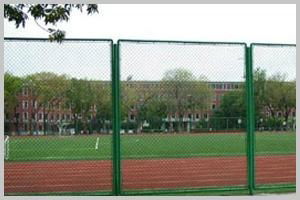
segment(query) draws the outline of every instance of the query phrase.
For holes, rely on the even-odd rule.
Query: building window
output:
[[[214,104],[212,104],[212,109],[215,109],[216,105]]]
[[[37,101],[35,100],[32,101],[32,105],[36,110],[38,103],[37,105]]]
[[[28,131],[28,127],[27,124],[24,124],[24,131]]]
[[[60,115],[58,113],[56,116],[56,120],[60,120]]]
[[[278,117],[281,117],[283,115],[281,114],[283,113],[279,112],[277,113]]]
[[[42,113],[39,113],[39,118],[38,116],[39,120],[41,120],[43,116],[42,117]]]
[[[130,116],[130,120],[134,120],[135,118],[135,117],[132,113]]]
[[[39,131],[42,131],[43,127],[42,129],[42,125],[39,125]]]
[[[188,114],[188,118],[191,119],[192,119],[192,115],[190,114]]]
[[[197,113],[196,115],[196,119],[199,119],[199,114]]]
[[[22,92],[24,96],[28,96],[28,88],[23,88]]]
[[[215,93],[213,96],[213,101],[216,101],[217,99],[217,95]]]
[[[204,117],[205,119],[209,117],[208,116],[207,113],[204,113]]]
[[[28,119],[28,114],[29,113],[25,112],[23,114],[23,119],[26,120]]]
[[[28,101],[23,101],[23,109],[27,109],[28,107]]]

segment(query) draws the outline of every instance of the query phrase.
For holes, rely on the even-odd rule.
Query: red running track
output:
[[[247,185],[247,170],[246,157],[211,157],[209,158],[200,158],[141,160],[123,160],[122,163],[122,186],[123,190],[140,189],[186,188],[197,187],[228,186]],[[83,192],[106,191],[111,191],[112,185],[112,168],[111,161],[57,161],[53,162],[46,161],[44,162],[5,162],[4,167],[4,193],[49,192]],[[296,183],[296,155],[289,155],[287,156],[272,156],[268,157],[260,156],[256,156],[256,180],[257,184],[283,183]]]

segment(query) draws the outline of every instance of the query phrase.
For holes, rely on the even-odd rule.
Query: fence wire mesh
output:
[[[120,55],[121,93],[121,110],[122,118],[121,135],[122,191],[164,189],[193,188],[201,188],[227,186],[246,186],[247,182],[246,143],[246,118],[245,75],[245,44],[240,44],[151,42],[152,41],[119,41]]]
[[[255,108],[256,148],[256,186],[268,184],[296,184],[296,46],[290,45],[265,45],[254,44],[252,47],[253,56],[254,82]]]
[[[66,40],[61,44],[51,43],[46,40],[13,39],[4,41],[4,57],[5,135],[5,155],[4,172],[5,176],[4,189],[5,194],[51,193],[68,192],[89,192],[102,191],[111,192],[112,186],[111,142],[112,138],[111,123],[112,119],[111,104],[111,90],[112,40]]]
[[[291,185],[295,184],[296,164],[296,104],[295,87],[296,73],[296,48],[292,45],[275,45],[253,44],[248,50],[245,43],[214,43],[126,40],[120,40],[114,46],[111,40],[78,39],[66,40],[61,44],[51,43],[43,39],[11,39],[4,41],[4,135],[4,191],[6,195],[19,194],[77,194],[81,195],[98,194],[138,194],[143,192],[153,194],[161,192],[215,190],[222,188],[226,190],[250,190],[257,188]],[[250,69],[246,75],[246,67],[253,67],[253,83],[249,81]],[[255,101],[255,116],[248,113],[252,101]],[[255,117],[255,134],[251,133],[251,119]],[[254,99],[250,99],[249,92],[252,85],[254,86]],[[255,148],[255,168],[252,164],[252,148]],[[251,146],[252,136],[255,136],[255,145]],[[119,174],[122,180],[119,186]],[[252,177],[256,180],[252,186]]]

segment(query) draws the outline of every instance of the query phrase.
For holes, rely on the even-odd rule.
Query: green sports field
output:
[[[125,135],[121,135],[121,151],[122,159],[174,158],[179,157],[214,156],[223,156],[246,155],[246,140],[245,133],[236,133],[232,134],[226,133],[213,134],[171,134]],[[111,159],[112,151],[112,135],[92,135],[90,136],[36,136],[10,137],[6,144],[6,159],[9,161],[28,161],[51,160],[104,160]],[[295,154],[296,150],[296,136],[295,132],[256,132],[256,155]]]

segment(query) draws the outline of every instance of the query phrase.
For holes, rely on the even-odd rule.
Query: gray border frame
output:
[[[247,0],[242,2],[239,0],[200,0],[164,0],[143,0],[143,3],[139,0],[102,0],[101,2],[98,0],[94,0],[90,3],[140,3],[138,4],[147,3],[178,3],[182,4],[195,3],[212,3],[218,4],[220,3],[231,4],[235,3],[252,4],[272,4],[276,3],[281,4],[295,4],[300,1],[296,0]],[[279,199],[296,199],[296,197],[300,198],[299,191],[300,193],[300,189],[297,188],[298,194],[285,195],[255,196],[252,199],[274,200]],[[249,199],[244,197],[240,197],[193,197],[193,199]],[[0,57],[3,58],[3,39],[4,33],[3,29],[0,29],[1,39]],[[297,103],[297,107],[299,107],[300,89],[300,80],[297,83],[298,88],[297,91],[297,96],[298,100]],[[3,90],[0,90],[0,110],[3,109]],[[1,89],[3,81],[3,70],[0,66],[0,82],[1,80],[0,89]],[[3,130],[3,115],[1,111],[0,118],[0,130],[4,131]],[[10,199],[32,199],[32,197],[11,197]],[[3,18],[3,4],[1,4],[0,9],[1,18]],[[142,198],[136,197],[125,197],[121,199],[140,199]],[[18,3],[17,1],[13,0],[5,0],[6,3]],[[176,199],[190,199],[190,197],[176,197]],[[62,197],[62,199],[75,199],[75,197]],[[76,0],[71,3],[82,3],[82,0]],[[4,195],[3,194],[3,187],[0,188],[0,196]],[[297,182],[300,182],[300,176],[297,172]],[[297,115],[300,116],[300,108],[297,108]],[[155,197],[158,199],[166,199],[169,197]],[[297,161],[298,165],[297,169],[300,170],[300,161]],[[3,179],[3,171],[4,170],[0,170],[0,175]],[[297,144],[300,144],[300,138],[297,136]],[[31,3],[33,2],[38,3],[41,1],[34,0],[29,2]],[[41,199],[54,199],[51,197],[44,197]],[[300,122],[298,119],[297,123],[297,127],[300,127]],[[105,197],[105,199],[116,199],[112,197],[110,197]],[[153,199],[150,197],[143,197],[142,199]],[[1,27],[3,27],[3,20],[0,21]],[[0,162],[3,169],[3,158]],[[61,3],[61,1],[52,1],[50,2]],[[300,59],[299,52],[297,55],[297,59]],[[300,148],[298,148],[297,153],[300,154]],[[3,186],[3,181],[1,181],[0,186]],[[300,76],[300,70],[296,73]],[[0,139],[2,139],[3,135],[0,135]],[[88,199],[93,199],[92,197],[88,197]],[[298,26],[297,31],[300,32]],[[4,197],[4,199],[8,199],[7,197]],[[0,146],[3,147],[1,142]],[[300,20],[297,20],[298,24]],[[2,153],[2,147],[0,150]],[[96,198],[99,199],[99,197]]]

